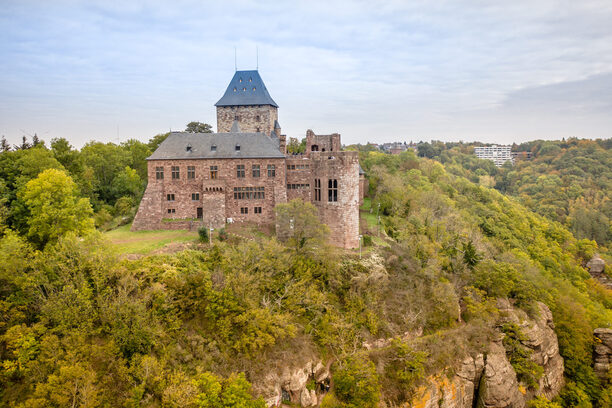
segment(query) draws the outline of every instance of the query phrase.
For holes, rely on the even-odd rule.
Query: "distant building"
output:
[[[509,160],[513,165],[514,161],[511,152],[511,146],[503,146],[495,145],[493,146],[475,147],[474,153],[478,158],[493,161],[497,167],[500,167]]]
[[[412,143],[408,144],[405,142],[392,142],[390,143],[385,143],[379,146],[379,149],[387,153],[394,154],[399,154],[410,149],[414,150],[416,153],[417,149],[416,144]]]

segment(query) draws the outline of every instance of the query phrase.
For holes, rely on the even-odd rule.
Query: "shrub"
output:
[[[218,237],[219,241],[226,241],[228,238],[228,234],[225,228],[221,228],[218,232]]]
[[[363,245],[364,247],[371,246],[373,245],[373,241],[372,236],[368,235],[363,235]]]
[[[201,243],[205,243],[209,242],[209,232],[207,227],[200,227],[198,230],[199,240]]]
[[[333,376],[335,387],[334,392],[339,401],[343,402],[345,407],[350,408],[375,408],[378,404],[380,393],[380,387],[375,367],[373,363],[364,356],[353,356],[344,362],[344,366],[335,372]],[[325,406],[338,406],[333,404]]]

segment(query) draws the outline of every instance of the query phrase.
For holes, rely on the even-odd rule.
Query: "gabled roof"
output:
[[[265,85],[257,70],[250,70],[246,71],[237,71],[230,82],[223,96],[214,106],[234,106],[257,105],[270,105],[278,108],[277,104],[271,97],[267,90]]]
[[[282,158],[286,156],[279,151],[278,139],[274,140],[264,133],[202,133],[172,132],[147,160],[199,159],[250,158]],[[235,149],[239,145],[239,150]]]

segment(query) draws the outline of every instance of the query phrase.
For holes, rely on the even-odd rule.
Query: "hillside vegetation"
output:
[[[264,407],[256,391],[268,372],[311,354],[332,362],[333,384],[322,405],[326,407],[360,407],[393,406],[409,402],[428,375],[451,372],[466,355],[483,351],[501,329],[507,334],[506,350],[524,388],[534,388],[541,373],[525,355],[526,351],[517,342],[522,333],[514,326],[500,327],[497,299],[504,298],[534,316],[537,300],[546,303],[553,313],[567,383],[556,403],[569,407],[611,406],[612,391],[602,385],[592,370],[593,329],[612,324],[612,294],[591,278],[583,265],[599,249],[596,241],[576,238],[563,224],[531,211],[514,198],[470,180],[472,169],[461,175],[457,162],[445,164],[408,153],[395,156],[365,151],[360,160],[370,179],[371,208],[380,208],[385,246],[370,247],[364,258],[325,245],[326,227],[315,224],[312,205],[295,201],[279,207],[279,214],[305,227],[291,234],[279,230],[278,239],[262,236],[240,243],[219,242],[169,255],[156,255],[134,260],[122,259],[93,227],[90,211],[74,224],[65,212],[89,197],[71,180],[69,171],[49,159],[47,168],[63,171],[67,178],[60,186],[41,183],[50,173],[38,160],[32,169],[0,154],[0,164],[12,170],[0,226],[0,344],[0,406],[33,407]],[[48,219],[35,217],[41,205],[64,218],[53,235],[37,233]],[[384,346],[367,350],[364,344],[391,338]],[[555,403],[539,398],[537,407],[555,407]],[[50,151],[38,146],[30,150],[42,156]],[[33,153],[9,154],[18,161]],[[32,194],[41,189],[55,194]],[[15,209],[23,205],[22,219]]]

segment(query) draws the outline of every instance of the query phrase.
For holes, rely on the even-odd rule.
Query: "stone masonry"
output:
[[[311,129],[306,132],[306,153],[298,155],[286,155],[286,136],[281,134],[276,103],[271,98],[257,71],[237,71],[222,99],[216,103],[218,134],[195,134],[175,133],[163,142],[148,160],[148,185],[133,223],[132,230],[197,228],[202,225],[219,228],[230,222],[252,222],[258,224],[274,224],[276,204],[298,199],[313,203],[318,210],[321,221],[329,226],[332,244],[352,249],[359,245],[359,206],[367,187],[360,171],[357,152],[341,151],[340,134],[316,135]]]

